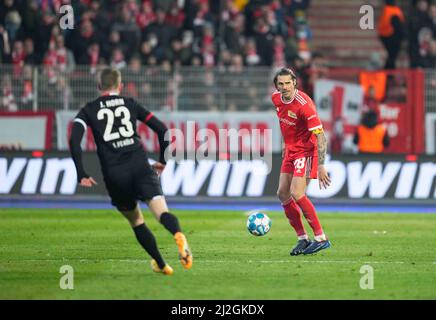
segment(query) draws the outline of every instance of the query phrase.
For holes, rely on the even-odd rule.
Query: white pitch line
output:
[[[377,264],[403,264],[406,262],[400,261],[359,261],[337,260],[296,260],[292,261],[286,260],[272,260],[270,261],[266,260],[263,260],[259,261],[248,261],[251,263],[287,263],[294,262],[299,263],[297,262],[306,263],[323,263],[330,264],[328,263],[339,264],[353,264],[357,263],[372,264],[370,263]]]
[[[413,262],[395,261],[368,261],[346,260],[299,260],[298,258],[291,260],[249,260],[245,262],[252,264],[258,263],[261,264],[271,264],[294,263],[308,263],[331,264],[400,264],[413,263]],[[76,262],[83,263],[101,263],[110,262],[133,263],[148,263],[148,259],[69,259],[65,258],[63,259],[31,259],[13,260],[9,260],[9,262],[53,262],[72,263]],[[227,260],[207,260],[197,259],[195,263],[228,263],[233,261]],[[414,262],[415,264],[429,264],[436,265],[436,262]]]

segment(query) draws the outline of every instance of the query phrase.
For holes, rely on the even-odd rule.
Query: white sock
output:
[[[314,237],[315,241],[319,241],[318,242],[327,240],[326,236],[324,235],[326,234],[322,234]]]
[[[306,235],[298,236],[298,240],[308,240],[309,239],[307,233]]]

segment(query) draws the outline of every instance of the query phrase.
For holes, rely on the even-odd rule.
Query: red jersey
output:
[[[281,93],[277,91],[273,93],[271,98],[276,110],[287,151],[287,156],[291,159],[295,159],[308,156],[317,156],[317,140],[315,135],[310,131],[317,129],[322,128],[322,124],[317,114],[315,104],[309,96],[303,92],[296,89],[293,98],[288,102],[283,101]]]

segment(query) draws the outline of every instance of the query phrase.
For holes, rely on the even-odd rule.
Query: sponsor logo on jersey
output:
[[[295,113],[290,110],[288,110],[288,116],[291,118],[298,119],[297,115]]]
[[[284,118],[280,118],[279,121],[284,123],[290,126],[294,126],[296,125],[295,123],[288,120]]]

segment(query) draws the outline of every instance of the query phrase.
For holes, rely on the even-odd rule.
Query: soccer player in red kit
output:
[[[291,226],[295,229],[298,239],[297,245],[291,251],[290,255],[312,254],[324,249],[329,248],[331,244],[324,233],[313,204],[306,196],[306,188],[311,179],[318,179],[320,188],[327,188],[331,182],[324,164],[326,155],[327,145],[326,139],[321,122],[317,114],[315,105],[309,96],[296,88],[296,77],[293,71],[287,68],[283,68],[275,74],[274,83],[277,91],[272,94],[272,100],[277,112],[284,141],[283,157],[277,193]],[[301,212],[302,212],[314,233],[314,241],[310,240],[302,222]]]

